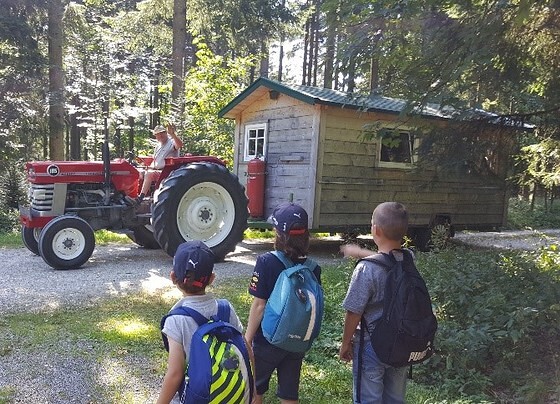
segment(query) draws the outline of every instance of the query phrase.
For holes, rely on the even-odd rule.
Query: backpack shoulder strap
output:
[[[388,254],[382,253],[378,253],[364,258],[358,261],[367,261],[375,263],[381,266],[387,270],[391,270],[394,265],[395,265],[396,261],[393,256]]]
[[[285,268],[288,268],[294,266],[295,264],[287,257],[285,253],[281,251],[276,250],[271,252],[274,256],[275,256],[284,264]],[[309,258],[308,258],[301,264],[306,266],[313,272],[318,265],[313,259]]]
[[[286,269],[287,268],[292,267],[294,264],[286,255],[284,252],[276,250],[270,252],[275,256],[282,262]]]
[[[224,299],[219,299],[217,300],[218,304],[218,310],[216,316],[213,316],[214,321],[219,320],[230,323],[230,305],[228,300]]]
[[[171,316],[178,315],[188,316],[194,319],[197,323],[200,326],[208,322],[209,320],[197,311],[193,309],[188,307],[180,306],[169,311],[166,315],[162,317],[160,324],[160,330],[163,330],[167,318]],[[161,332],[163,343],[166,350],[169,351],[169,344],[167,336],[162,332]]]
[[[314,260],[310,258],[307,258],[305,262],[302,264],[309,268],[312,273],[318,265],[318,263]]]
[[[188,316],[192,318],[196,321],[199,326],[204,324],[208,322],[209,320],[197,311],[191,308],[182,306],[171,310],[165,317],[167,317],[175,315],[179,315]]]

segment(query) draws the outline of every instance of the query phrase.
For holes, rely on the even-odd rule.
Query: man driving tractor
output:
[[[165,159],[169,157],[178,157],[180,148],[183,146],[183,141],[176,135],[174,124],[168,124],[166,128],[160,125],[156,126],[152,131],[152,135],[158,142],[154,150],[153,159],[152,163],[146,169],[143,174],[143,181],[142,188],[137,200],[140,204],[148,193],[151,185],[159,176],[165,164]]]

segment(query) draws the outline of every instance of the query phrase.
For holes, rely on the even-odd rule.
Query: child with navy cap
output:
[[[173,259],[173,269],[170,274],[171,280],[182,293],[183,297],[174,305],[172,309],[183,306],[191,308],[208,318],[217,314],[218,308],[218,303],[215,297],[206,292],[206,287],[212,283],[215,277],[213,270],[215,258],[213,252],[202,241],[191,241],[180,244]],[[163,385],[157,403],[170,403],[180,387],[189,358],[191,339],[198,326],[195,320],[189,316],[173,315],[166,319],[162,332],[167,336],[169,343],[169,354],[167,371],[163,381]],[[243,327],[234,309],[230,303],[230,323],[242,333]]]
[[[268,389],[271,376],[276,369],[278,385],[276,395],[280,398],[281,404],[298,403],[300,377],[302,364],[305,353],[293,353],[274,346],[267,341],[262,332],[261,323],[265,307],[275,285],[277,278],[285,268],[284,264],[270,251],[257,257],[253,274],[249,286],[249,292],[253,297],[245,336],[248,343],[252,345],[255,362],[255,378],[257,394],[254,404],[262,404],[263,396]],[[274,247],[275,251],[282,251],[294,264],[306,262],[309,246],[308,214],[300,205],[292,203],[283,203],[275,208],[269,220],[273,225],[276,233]],[[313,271],[316,277],[320,283],[321,269],[318,265]]]

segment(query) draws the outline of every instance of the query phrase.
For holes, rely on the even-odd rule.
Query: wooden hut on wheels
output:
[[[406,205],[410,213],[410,233],[420,245],[426,241],[434,228],[442,228],[450,234],[455,229],[495,230],[504,224],[508,197],[505,184],[506,160],[512,141],[507,132],[493,130],[491,125],[485,125],[488,136],[493,136],[492,159],[493,176],[485,176],[472,169],[459,173],[443,172],[437,168],[418,170],[418,149],[422,141],[414,123],[420,120],[403,120],[403,110],[408,107],[405,101],[375,95],[365,97],[329,89],[297,85],[289,85],[265,78],[259,78],[220,111],[219,116],[235,119],[234,171],[248,187],[251,220],[248,227],[256,227],[280,202],[293,201],[303,206],[309,213],[309,226],[314,232],[345,233],[369,233],[372,210],[377,204],[386,201],[397,201]],[[415,114],[425,124],[447,131],[454,122],[450,114],[434,107],[425,107]],[[363,133],[374,125],[377,136],[366,137]],[[255,176],[254,167],[266,175],[259,181]],[[391,141],[384,140],[384,132],[390,133]],[[487,136],[481,132],[476,136]]]

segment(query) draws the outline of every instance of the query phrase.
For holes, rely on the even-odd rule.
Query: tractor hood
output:
[[[33,184],[74,183],[103,183],[104,179],[103,162],[73,161],[42,161],[38,162],[28,162],[25,167],[28,181]],[[126,195],[134,194],[138,184],[139,172],[134,166],[124,159],[117,159],[110,162],[111,180],[116,189],[123,191]]]

